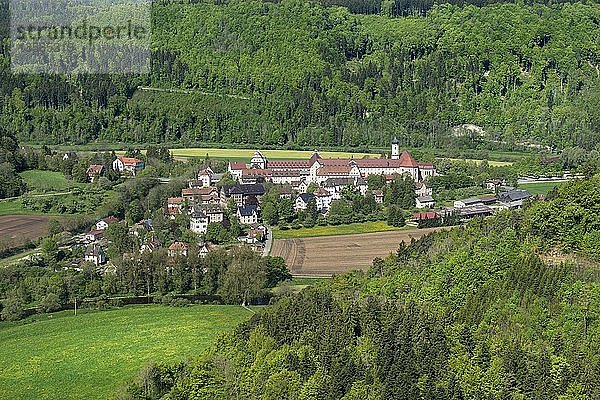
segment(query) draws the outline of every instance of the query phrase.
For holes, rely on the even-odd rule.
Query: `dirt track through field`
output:
[[[274,241],[271,256],[280,256],[284,258],[293,275],[304,275],[327,276],[334,275],[356,269],[367,270],[372,264],[373,259],[377,257],[386,258],[391,252],[395,252],[402,241],[408,242],[413,238],[417,239],[440,228],[420,229],[351,235],[289,239],[279,239]]]
[[[11,245],[20,245],[25,243],[29,240],[36,239],[46,234],[49,217],[41,216],[0,216],[0,241],[3,244],[9,243]]]

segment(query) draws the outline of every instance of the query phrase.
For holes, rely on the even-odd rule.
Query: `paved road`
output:
[[[273,243],[273,237],[272,230],[269,226],[267,229],[267,236],[263,252],[263,256],[267,256],[270,254]]]

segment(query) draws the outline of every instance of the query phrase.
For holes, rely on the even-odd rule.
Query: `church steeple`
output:
[[[394,137],[391,143],[391,159],[399,159],[400,157],[399,146],[399,142],[396,137]]]

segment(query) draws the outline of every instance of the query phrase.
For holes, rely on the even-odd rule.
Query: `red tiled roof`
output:
[[[169,246],[169,250],[186,250],[188,249],[188,245],[186,243],[180,242],[174,242]]]
[[[439,216],[436,212],[432,211],[430,212],[423,212],[414,214],[414,218],[417,220],[424,220],[435,219],[439,217]]]
[[[184,202],[184,198],[182,197],[176,197],[172,198],[169,198],[167,201],[168,204],[176,204],[176,205],[180,204]]]
[[[193,196],[203,196],[210,195],[217,192],[217,189],[214,187],[205,187],[201,188],[192,188],[182,189],[182,197]]]
[[[416,161],[409,152],[405,150],[401,154],[399,159],[401,166],[415,168],[413,167],[418,167],[418,165]]]
[[[295,168],[302,169],[309,168],[311,165],[310,160],[275,160],[273,161],[269,161],[268,164],[269,168],[273,169],[276,168]]]
[[[348,165],[344,166],[340,165],[335,165],[330,166],[324,166],[319,169],[317,173],[317,175],[321,176],[336,175],[345,174],[349,174],[351,169],[352,168]]]
[[[319,187],[313,194],[316,196],[322,197],[326,197],[331,195],[328,191],[323,188]]]
[[[243,170],[247,168],[246,164],[243,162],[230,162],[229,164],[229,168],[232,170]]]
[[[134,166],[142,162],[142,161],[136,158],[124,157],[120,157],[118,158],[124,165],[129,166]]]

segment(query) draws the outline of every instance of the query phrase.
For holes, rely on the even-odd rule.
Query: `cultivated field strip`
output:
[[[312,276],[328,276],[338,274],[355,269],[367,270],[372,264],[372,260],[377,257],[383,258],[396,251],[401,241],[409,242],[412,238],[417,239],[437,229],[407,230],[351,235],[274,240],[271,256],[280,256],[284,258],[293,275]]]
[[[16,245],[23,244],[29,240],[36,239],[43,235],[47,234],[47,225],[50,217],[40,216],[0,216],[0,242],[9,243]]]

